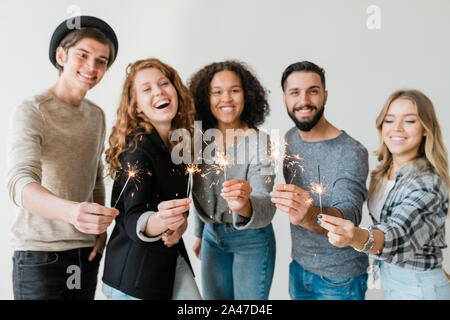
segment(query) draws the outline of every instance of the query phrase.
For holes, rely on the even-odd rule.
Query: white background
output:
[[[49,40],[56,26],[72,14],[66,10],[72,5],[78,6],[83,14],[101,17],[115,29],[119,40],[119,50],[117,59],[100,84],[86,96],[102,107],[107,115],[108,134],[114,122],[127,64],[138,59],[156,57],[173,66],[185,81],[201,67],[209,63],[226,59],[238,59],[248,63],[269,91],[271,114],[262,128],[280,130],[280,137],[293,125],[284,110],[280,78],[285,67],[294,62],[305,60],[312,61],[325,68],[329,93],[325,114],[327,119],[365,145],[370,154],[370,169],[375,168],[376,162],[372,153],[377,147],[378,139],[375,127],[375,118],[389,94],[398,88],[417,88],[427,94],[433,102],[441,124],[446,145],[450,146],[450,130],[448,124],[450,117],[449,102],[450,47],[448,43],[450,24],[450,2],[446,0],[349,0],[343,1],[263,0],[168,0],[164,1],[144,0],[108,0],[88,1],[42,0],[38,1],[2,0],[0,4],[0,88],[1,92],[0,141],[0,164],[2,179],[6,185],[6,137],[10,110],[23,100],[51,86],[57,80],[57,72],[50,63],[48,57]],[[276,264],[270,299],[288,299],[288,268],[291,245],[288,219],[284,213],[278,211],[273,221],[277,242]],[[12,252],[9,245],[10,227],[14,218],[13,208],[5,189],[0,194],[2,221],[0,228],[0,299],[12,299]],[[370,5],[377,5],[381,11],[381,30],[370,30],[365,23],[371,17],[366,11]],[[184,237],[200,285],[200,262],[192,255],[193,229],[192,222]],[[368,290],[367,299],[383,299],[382,290]],[[445,270],[450,270],[449,249],[445,249]],[[108,204],[111,188],[111,180],[106,181]],[[369,217],[365,206],[363,225],[368,225]],[[99,289],[96,298],[103,299],[103,295]],[[447,244],[449,239],[447,222]]]

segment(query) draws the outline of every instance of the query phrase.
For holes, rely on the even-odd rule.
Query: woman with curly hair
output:
[[[203,295],[205,299],[267,299],[272,281],[275,259],[275,239],[271,221],[276,210],[271,202],[269,193],[272,189],[274,177],[267,155],[268,136],[256,128],[263,123],[269,111],[266,92],[257,79],[244,64],[236,61],[226,61],[208,65],[192,76],[189,87],[195,101],[196,119],[202,121],[202,129],[205,130],[204,140],[211,135],[215,137],[214,141],[205,141],[206,146],[203,150],[203,161],[199,166],[203,175],[195,175],[192,196],[197,215],[195,234],[197,238],[193,248],[195,254],[201,261]],[[226,159],[221,163],[213,162],[219,158]],[[206,151],[211,150],[210,146],[215,147],[209,156]]]
[[[109,165],[109,173],[114,179],[111,202],[120,212],[116,219],[116,223],[107,246],[103,280],[103,291],[108,299],[201,299],[183,241],[181,237],[187,226],[186,214],[189,210],[191,200],[186,195],[187,180],[184,166],[174,164],[171,159],[171,151],[174,145],[170,140],[171,133],[177,129],[189,129],[194,119],[194,106],[188,90],[183,84],[177,72],[171,67],[155,58],[138,61],[128,66],[120,104],[117,113],[117,120],[109,139],[110,147],[106,152],[106,159]]]

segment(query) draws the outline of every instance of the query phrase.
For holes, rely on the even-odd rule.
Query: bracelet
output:
[[[369,232],[369,236],[368,240],[364,243],[363,247],[361,250],[354,248],[356,251],[360,252],[367,253],[373,248],[374,244],[374,238],[373,233],[371,228],[366,228],[362,227],[361,229],[367,230]]]

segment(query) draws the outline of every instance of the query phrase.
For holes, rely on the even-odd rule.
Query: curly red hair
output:
[[[120,103],[117,112],[117,119],[109,138],[109,143],[110,147],[106,151],[106,161],[109,165],[108,173],[114,179],[115,173],[121,170],[122,166],[119,159],[120,155],[133,145],[135,145],[139,136],[150,133],[153,128],[148,117],[143,113],[137,111],[137,103],[136,90],[134,86],[135,75],[141,70],[149,68],[155,68],[161,71],[169,80],[176,89],[178,96],[178,110],[176,115],[172,121],[172,128],[169,133],[169,137],[174,130],[184,128],[192,132],[192,127],[195,114],[195,109],[193,100],[188,89],[183,83],[175,69],[155,58],[148,58],[150,59],[140,60],[129,64],[126,70],[126,78],[123,87]],[[171,142],[172,148],[175,142]]]

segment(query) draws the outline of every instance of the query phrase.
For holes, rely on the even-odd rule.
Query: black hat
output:
[[[118,48],[118,41],[115,33],[113,29],[104,21],[98,18],[91,16],[76,16],[68,19],[62,22],[56,29],[53,34],[50,42],[49,55],[50,60],[53,65],[57,68],[56,55],[56,50],[61,42],[68,33],[76,29],[84,28],[86,27],[95,28],[99,30],[111,41],[115,48],[115,57],[117,56]],[[109,65],[110,65],[114,62],[110,60]]]

